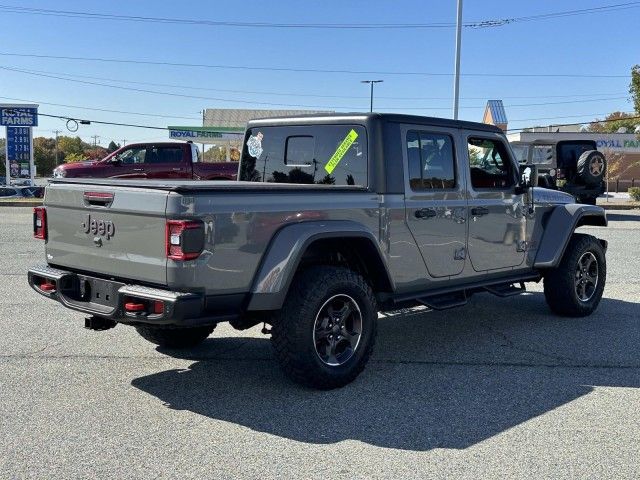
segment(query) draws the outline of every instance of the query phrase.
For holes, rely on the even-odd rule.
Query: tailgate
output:
[[[166,247],[165,243],[166,229],[165,213],[168,191],[145,188],[80,184],[52,184],[46,188],[45,202],[48,234],[46,249],[47,262],[52,265],[126,279],[142,281],[162,285],[166,285]]]

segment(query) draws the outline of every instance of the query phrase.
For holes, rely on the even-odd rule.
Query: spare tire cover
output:
[[[602,181],[606,171],[606,160],[604,156],[601,152],[594,150],[590,150],[582,153],[577,162],[577,175],[588,185],[597,185]]]

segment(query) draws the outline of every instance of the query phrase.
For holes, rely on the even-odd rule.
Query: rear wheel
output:
[[[595,237],[583,234],[573,234],[571,239],[559,266],[547,273],[544,279],[544,292],[546,300],[551,310],[560,315],[578,317],[590,315],[597,308],[602,296],[606,280],[606,261],[604,248]]]
[[[376,334],[377,307],[375,297],[370,287],[360,275],[346,268],[327,266],[320,266],[307,269],[297,275],[283,307],[273,318],[272,341],[279,364],[286,374],[295,381],[304,385],[321,389],[330,389],[344,386],[356,378],[363,370],[372,352]]]
[[[138,333],[144,338],[152,343],[168,348],[186,348],[195,346],[205,340],[213,331],[216,326],[190,327],[152,326],[144,325],[140,325],[135,327]]]

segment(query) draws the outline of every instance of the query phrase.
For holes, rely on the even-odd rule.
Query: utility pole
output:
[[[205,115],[206,109],[203,109],[202,112],[202,127],[205,127]],[[200,146],[202,146],[202,161],[204,162],[205,145],[204,143]]]
[[[126,139],[122,139],[121,142],[122,140],[122,146],[125,146],[126,144]]]
[[[453,115],[453,119],[458,119],[459,99],[459,90],[460,68],[461,33],[462,25],[462,6],[463,0],[457,0],[457,13],[456,34],[455,57],[454,86]]]
[[[98,143],[99,143],[98,138],[100,138],[100,136],[98,135],[94,135],[90,137],[93,138],[93,144],[94,148],[96,148]]]
[[[59,130],[54,130],[53,132],[55,135],[55,166],[57,167],[59,163],[58,158],[58,135],[63,132]]]
[[[360,83],[370,84],[370,112],[374,111],[373,110],[373,102],[374,84],[377,83],[381,83],[384,81],[382,80],[364,80]]]

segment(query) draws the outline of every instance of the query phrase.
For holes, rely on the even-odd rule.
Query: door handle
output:
[[[131,170],[138,172],[141,171],[143,171],[143,168],[135,168]]]
[[[182,171],[182,168],[176,167],[174,168],[172,168],[172,170],[177,172]]]
[[[414,214],[416,218],[421,219],[437,217],[437,212],[433,209],[429,208],[426,208],[422,209],[416,210]]]
[[[489,214],[489,209],[485,207],[475,207],[471,209],[471,215],[476,217],[483,216]]]

